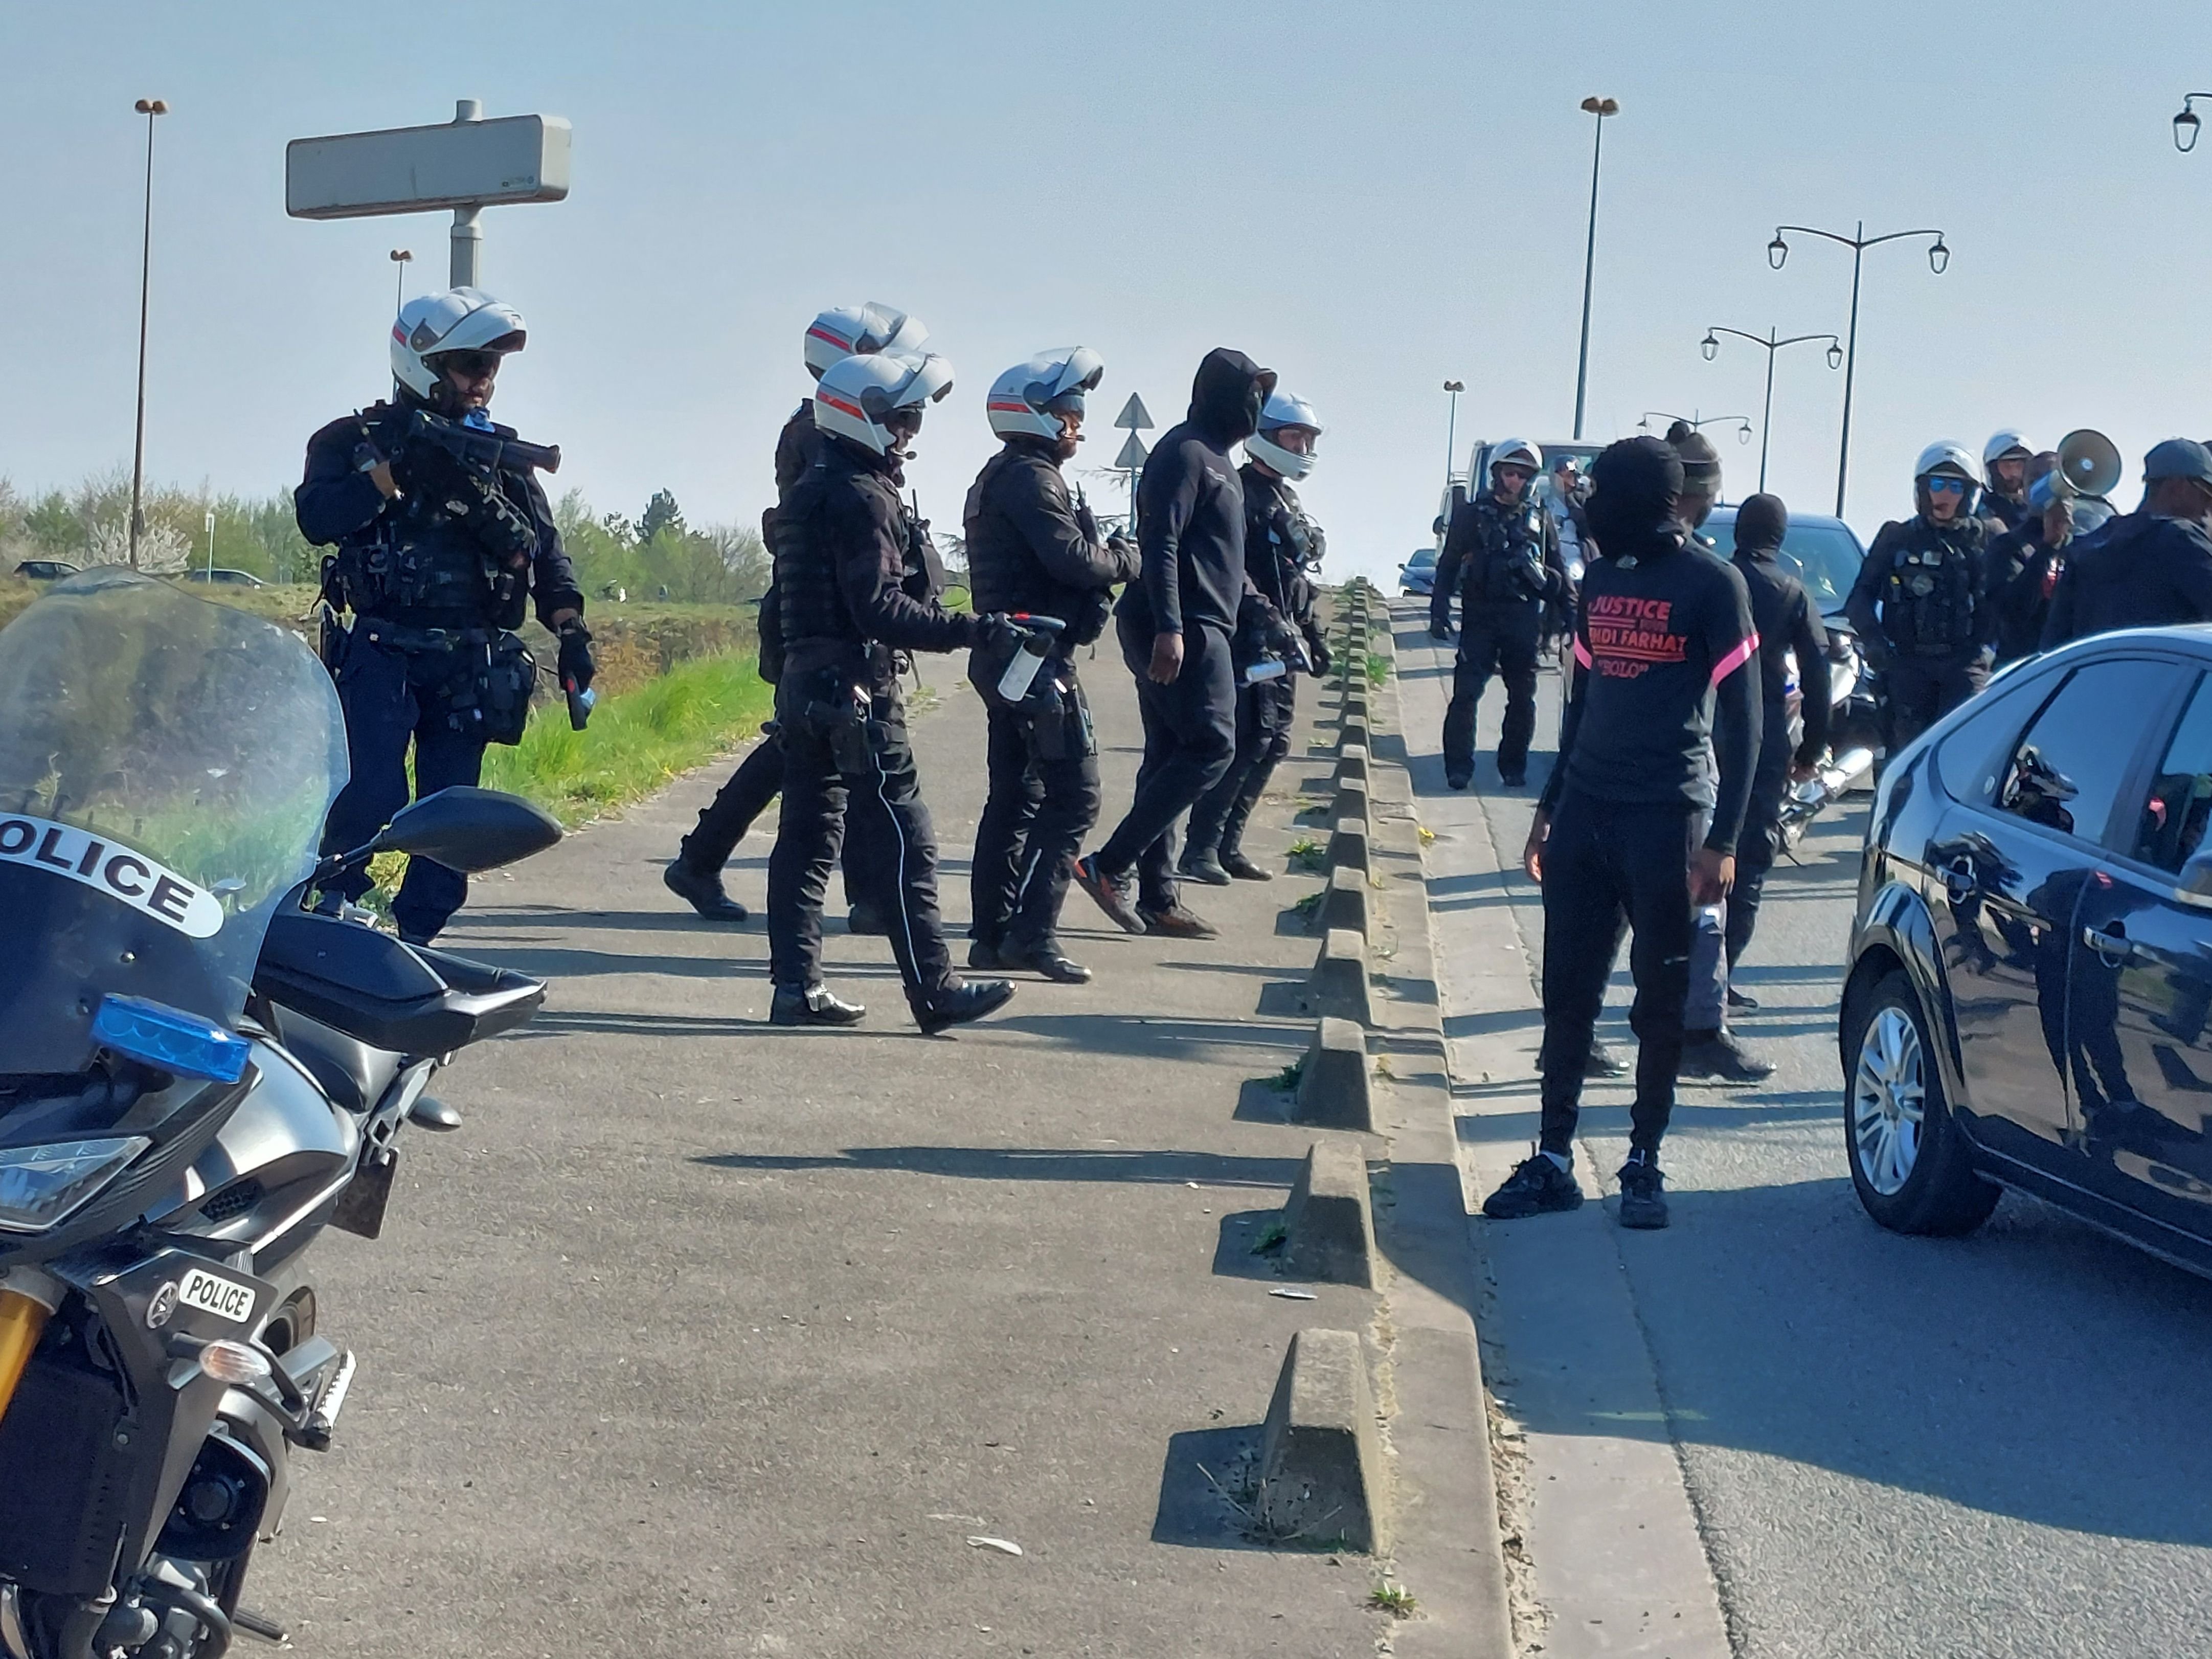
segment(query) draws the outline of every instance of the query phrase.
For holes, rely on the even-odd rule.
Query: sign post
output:
[[[1148,456],[1148,451],[1138,434],[1139,430],[1152,428],[1155,424],[1138,394],[1133,392],[1115,420],[1114,426],[1126,429],[1129,434],[1114,462],[1115,468],[1127,471],[1129,501],[1128,524],[1130,535],[1136,535],[1138,480]]]
[[[450,285],[478,285],[483,235],[480,214],[489,205],[564,200],[569,187],[570,125],[562,117],[532,115],[483,119],[479,100],[463,99],[453,123],[292,140],[286,150],[286,206],[289,216],[322,221],[452,210]]]

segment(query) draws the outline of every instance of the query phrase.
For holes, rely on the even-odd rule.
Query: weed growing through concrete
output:
[[[1301,1084],[1305,1060],[1302,1055],[1299,1059],[1287,1065],[1269,1080],[1271,1087],[1281,1092],[1294,1092]]]
[[[1280,1218],[1269,1221],[1261,1231],[1250,1249],[1250,1254],[1256,1255],[1270,1254],[1279,1250],[1287,1241],[1287,1230]]]
[[[1313,873],[1324,872],[1328,867],[1326,848],[1323,843],[1310,836],[1300,836],[1291,844],[1287,855],[1291,866],[1294,870]]]
[[[1371,685],[1379,687],[1387,681],[1391,672],[1391,663],[1389,657],[1382,653],[1370,651],[1365,656],[1364,667],[1366,677]]]
[[[1373,1074],[1376,1078],[1388,1081],[1395,1081],[1395,1077],[1387,1056],[1377,1056],[1373,1067]]]
[[[1366,1605],[1371,1609],[1388,1613],[1401,1621],[1414,1617],[1418,1610],[1417,1597],[1402,1587],[1383,1581],[1370,1592]]]
[[[1417,826],[1417,830],[1421,844],[1425,847],[1432,843],[1437,839],[1437,833],[1425,826]]]
[[[1293,908],[1297,914],[1309,920],[1317,912],[1326,895],[1319,891],[1306,896],[1297,902]]]

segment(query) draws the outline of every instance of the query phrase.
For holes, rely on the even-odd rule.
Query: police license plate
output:
[[[253,1288],[200,1269],[191,1269],[185,1273],[179,1285],[178,1294],[179,1302],[232,1322],[244,1324],[252,1318],[257,1297]]]

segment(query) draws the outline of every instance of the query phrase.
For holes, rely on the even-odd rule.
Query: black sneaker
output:
[[[976,939],[971,942],[967,958],[969,967],[980,970],[996,970],[1006,965],[1000,947],[982,939]]]
[[[1014,987],[1008,981],[994,979],[954,982],[927,1000],[910,1003],[917,1023],[924,1035],[936,1035],[955,1025],[981,1018],[1003,1006],[1014,994]]]
[[[1664,1177],[1653,1154],[1633,1151],[1618,1175],[1620,1190],[1618,1221],[1622,1227],[1636,1230],[1660,1230],[1668,1226],[1668,1206],[1662,1191]]]
[[[1273,872],[1252,860],[1239,849],[1231,849],[1219,854],[1219,863],[1235,880],[1266,882],[1273,880]]]
[[[662,880],[669,890],[686,902],[702,918],[718,922],[741,923],[748,919],[747,908],[726,895],[720,872],[702,872],[689,866],[679,858],[665,866]]]
[[[849,908],[847,923],[848,933],[857,935],[888,936],[890,931],[886,921],[879,909],[872,904],[864,901],[853,903]]]
[[[1231,884],[1232,876],[1212,851],[1185,852],[1177,866],[1179,874],[1210,885],[1226,886]]]
[[[1572,1173],[1562,1170],[1548,1155],[1540,1152],[1517,1166],[1512,1174],[1484,1203],[1483,1212],[1489,1219],[1523,1219],[1540,1213],[1565,1212],[1578,1208],[1584,1197]]]
[[[779,986],[775,989],[769,1017],[770,1024],[781,1026],[818,1025],[842,1026],[854,1024],[864,1018],[866,1011],[863,1006],[844,1002],[830,992],[825,985],[818,983],[810,987]]]
[[[1613,1079],[1626,1075],[1626,1066],[1601,1041],[1593,1037],[1583,1066],[1584,1079]]]
[[[1725,1028],[1717,1030],[1686,1034],[1677,1076],[1688,1079],[1711,1079],[1730,1084],[1753,1084],[1771,1077],[1776,1066],[1754,1056]]]
[[[1756,999],[1737,989],[1731,984],[1726,991],[1726,1004],[1730,1009],[1752,1010],[1759,1007],[1759,1004]]]
[[[1096,854],[1079,858],[1073,867],[1073,880],[1116,925],[1133,935],[1145,932],[1145,922],[1131,902],[1129,877],[1108,874],[1098,864]]]

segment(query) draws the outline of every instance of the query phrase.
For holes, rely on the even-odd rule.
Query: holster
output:
[[[504,632],[483,649],[479,684],[485,741],[510,745],[520,744],[526,726],[531,699],[538,676],[538,663],[520,638],[512,632]]]

